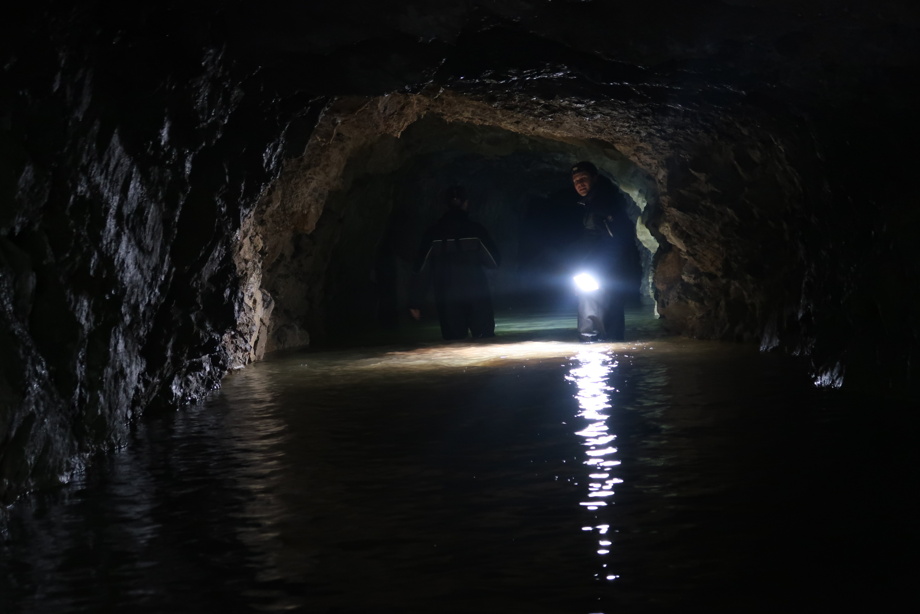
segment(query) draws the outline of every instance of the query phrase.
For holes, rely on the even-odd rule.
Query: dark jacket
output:
[[[415,262],[415,278],[410,289],[409,308],[421,308],[428,286],[434,284],[436,298],[440,301],[461,299],[489,292],[484,269],[499,267],[500,255],[489,234],[483,226],[469,219],[468,214],[460,208],[451,208],[423,236]]]
[[[579,204],[584,207],[582,236],[576,246],[576,258],[601,268],[598,273],[619,274],[635,260],[635,233],[633,225],[626,211],[626,199],[622,192],[606,177],[600,176],[589,194],[579,199]]]

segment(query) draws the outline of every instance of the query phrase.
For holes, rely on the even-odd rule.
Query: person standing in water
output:
[[[626,212],[626,198],[613,182],[601,175],[593,162],[581,161],[571,167],[571,177],[574,189],[578,196],[577,205],[583,208],[581,237],[576,241],[574,256],[578,266],[596,278],[598,288],[580,292],[577,323],[579,336],[583,341],[605,340],[622,341],[625,337],[625,303],[628,295],[627,284],[633,277],[630,267],[637,259],[634,228]]]
[[[470,335],[474,338],[493,337],[495,328],[494,313],[486,270],[499,267],[500,259],[498,249],[485,227],[469,218],[469,202],[465,189],[460,186],[452,186],[445,192],[444,199],[447,209],[443,216],[424,233],[415,263],[415,271],[409,291],[409,312],[415,320],[421,319],[421,309],[430,286],[434,287],[435,300],[442,336],[446,340],[463,339]]]

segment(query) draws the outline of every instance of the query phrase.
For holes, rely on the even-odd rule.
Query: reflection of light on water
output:
[[[337,353],[326,353],[296,358],[298,370],[306,369],[310,372],[320,375],[327,372],[334,372],[338,375],[349,371],[360,377],[369,371],[382,374],[392,370],[403,374],[453,368],[518,366],[558,359],[566,361],[584,350],[584,345],[578,342],[536,341],[505,343],[485,341],[475,342],[441,344],[407,350],[363,353],[356,351]],[[598,351],[612,347],[638,349],[638,344],[597,344]]]
[[[622,481],[611,474],[610,469],[620,464],[614,457],[618,449],[612,445],[617,436],[610,432],[607,423],[610,407],[610,393],[616,391],[608,385],[608,379],[613,369],[617,367],[615,359],[601,349],[581,350],[575,357],[576,363],[565,379],[576,384],[578,391],[575,396],[579,404],[578,416],[588,423],[575,433],[583,439],[585,458],[583,462],[589,469],[587,500],[581,501],[580,505],[590,511],[596,512],[607,506],[610,499],[615,493],[614,486]],[[601,523],[582,527],[582,531],[597,531],[599,535],[597,554],[603,557],[610,553],[613,542],[609,535],[610,525]],[[615,580],[620,576],[604,573],[605,580]]]
[[[567,358],[581,348],[578,343],[552,342],[519,342],[507,344],[487,343],[455,345],[443,345],[404,352],[390,352],[386,354],[383,361],[378,362],[377,367],[388,365],[414,366],[421,368],[438,368],[448,366],[484,366],[533,359]]]

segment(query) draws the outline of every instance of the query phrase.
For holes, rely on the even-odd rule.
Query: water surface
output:
[[[13,506],[0,549],[0,612],[447,612],[451,613],[818,612],[855,604],[879,613],[912,596],[917,569],[915,429],[896,409],[814,388],[803,365],[789,357],[759,353],[752,347],[665,337],[652,319],[631,313],[629,342],[585,345],[573,342],[569,322],[549,317],[499,320],[499,338],[479,343],[416,342],[289,354],[229,375],[220,391],[199,406],[140,420],[130,445],[59,491],[31,498]]]

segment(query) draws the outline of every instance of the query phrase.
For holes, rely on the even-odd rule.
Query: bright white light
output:
[[[580,273],[574,277],[574,281],[579,291],[586,292],[592,292],[598,290],[600,286],[598,282],[594,277],[587,273]]]
[[[616,392],[609,384],[611,372],[616,365],[614,360],[608,353],[595,351],[582,351],[576,357],[576,363],[565,379],[577,385],[578,390],[574,397],[578,400],[579,410],[576,416],[585,421],[584,426],[575,432],[582,440],[584,457],[581,462],[591,468],[587,473],[589,479],[587,500],[578,502],[582,507],[598,514],[607,506],[613,504],[615,495],[614,485],[623,482],[609,471],[621,462],[611,457],[617,454],[617,448],[613,445],[617,438],[610,430],[608,423],[612,406],[611,392]],[[601,524],[594,527],[604,537],[598,540],[596,553],[601,556],[610,555],[614,543],[607,535],[611,525]],[[617,579],[617,575],[605,575],[608,580]],[[592,529],[583,526],[583,531]]]
[[[583,437],[589,437],[606,436],[608,429],[606,425],[602,422],[594,422],[586,428],[580,431],[577,431],[576,434]],[[611,440],[615,436],[610,436]]]
[[[604,449],[598,450],[589,450],[585,453],[590,456],[600,456],[608,454],[613,454],[617,452],[617,448],[613,447],[609,447]]]
[[[605,445],[615,439],[615,435],[603,435],[605,436],[589,437],[585,443],[585,445],[594,446],[598,446]],[[584,433],[583,431],[576,434],[582,435]]]

